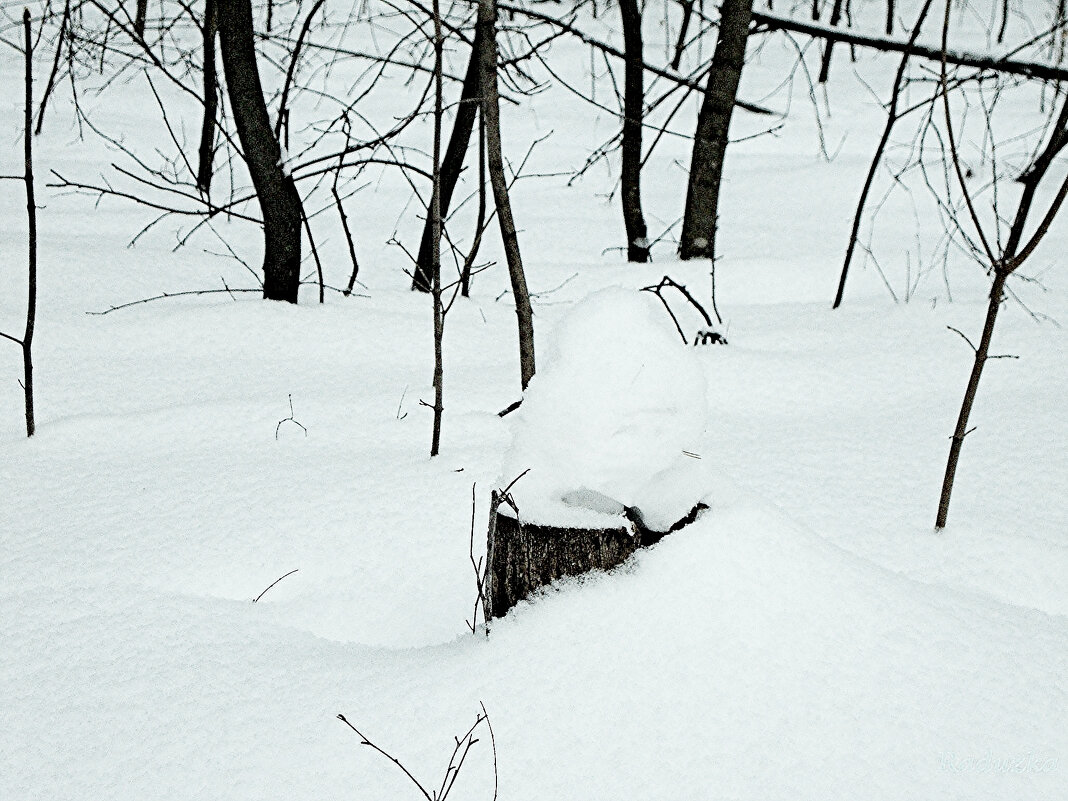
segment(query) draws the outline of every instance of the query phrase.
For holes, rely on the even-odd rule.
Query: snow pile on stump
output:
[[[644,526],[663,532],[689,513],[708,491],[707,462],[700,459],[708,409],[706,383],[702,365],[690,349],[681,344],[668,316],[653,297],[620,287],[597,291],[574,306],[557,324],[515,419],[513,444],[505,459],[501,487],[526,470],[530,471],[511,489],[522,519],[562,526],[591,527],[617,525],[625,507],[639,511]]]

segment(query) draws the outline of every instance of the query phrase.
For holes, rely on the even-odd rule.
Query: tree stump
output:
[[[564,527],[522,522],[501,508],[495,494],[490,516],[488,539],[487,577],[484,588],[487,620],[502,617],[514,606],[540,588],[562,577],[579,575],[592,570],[608,570],[621,564],[641,546],[641,537],[636,527],[628,522],[616,528],[589,529]]]

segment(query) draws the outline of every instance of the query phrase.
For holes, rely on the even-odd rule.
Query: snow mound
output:
[[[664,530],[691,510],[708,489],[707,472],[699,456],[707,418],[706,382],[700,361],[680,341],[665,313],[652,297],[615,286],[592,294],[575,305],[557,324],[535,376],[528,387],[514,425],[512,446],[505,458],[502,487],[529,469],[511,491],[523,517],[559,525],[610,525],[605,518],[618,516],[626,506],[639,508],[649,528]]]

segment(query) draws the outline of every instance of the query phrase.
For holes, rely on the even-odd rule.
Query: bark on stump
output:
[[[621,564],[641,546],[641,537],[635,526],[629,524],[614,528],[594,529],[561,527],[522,522],[498,508],[491,512],[489,531],[486,594],[488,603],[487,619],[503,617],[511,608],[540,588],[562,577],[579,575],[592,570],[609,570]]]

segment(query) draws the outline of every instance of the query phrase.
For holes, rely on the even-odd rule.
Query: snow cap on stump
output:
[[[702,461],[686,454],[700,452],[707,416],[706,380],[699,359],[680,340],[661,304],[651,295],[624,288],[610,288],[596,292],[576,304],[555,326],[547,351],[539,355],[539,368],[515,417],[513,444],[505,459],[501,487],[528,468],[529,472],[511,490],[524,520],[555,525],[593,526],[611,524],[605,517],[618,517],[624,506],[639,508],[648,527],[665,529],[688,513],[707,491],[707,475]]]

